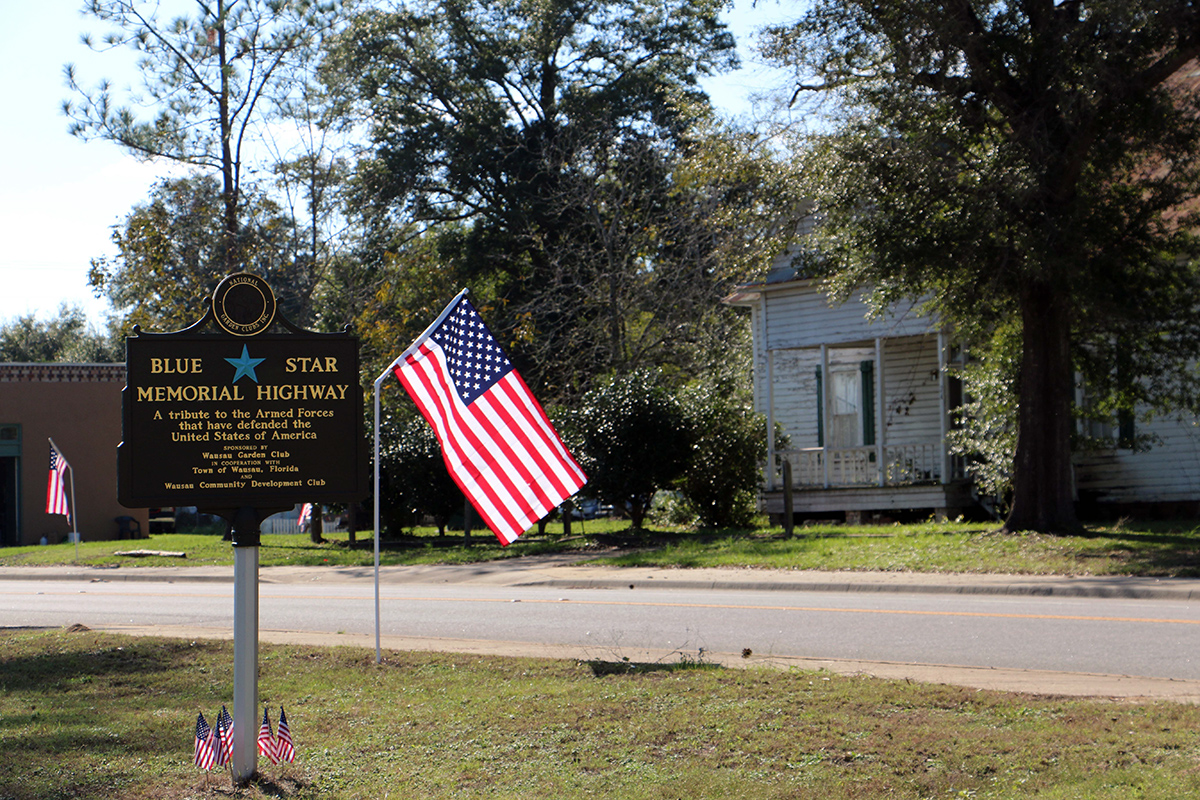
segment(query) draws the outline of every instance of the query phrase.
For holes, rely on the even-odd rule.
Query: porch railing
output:
[[[774,473],[772,484],[782,486],[781,470],[782,460],[787,457],[792,466],[793,485],[797,487],[833,487],[905,485],[942,482],[944,457],[941,444],[936,442],[888,445],[880,448],[874,446],[843,448],[806,448],[776,451],[773,465]],[[961,462],[956,458],[951,458],[947,481],[962,477]],[[883,457],[881,480],[879,457],[881,448]]]

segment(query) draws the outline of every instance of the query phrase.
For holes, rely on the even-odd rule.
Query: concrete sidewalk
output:
[[[693,569],[633,568],[588,565],[575,554],[524,557],[465,565],[381,566],[380,584],[397,585],[474,583],[495,586],[539,586],[569,588],[682,589],[749,591],[901,592],[931,594],[969,594],[1152,599],[1187,601],[1200,599],[1200,579],[1125,577],[1001,575],[993,574],[798,571],[742,568],[697,568]],[[57,566],[53,567],[0,567],[0,580],[173,581],[233,581],[233,566],[126,567],[112,568]],[[373,583],[375,569],[369,567],[261,567],[261,583]]]

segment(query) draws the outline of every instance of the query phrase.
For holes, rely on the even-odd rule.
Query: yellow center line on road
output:
[[[884,615],[1072,621],[1112,622],[1150,624],[1200,625],[1200,620],[1145,617],[1132,617],[1074,614],[1052,614],[895,609],[814,607],[787,605],[658,602],[640,601],[506,598],[438,598],[423,596],[385,596],[384,600],[406,602],[433,602],[572,605],[583,606],[613,606],[663,608],[693,608],[700,609]],[[233,599],[231,593],[97,592],[95,596],[161,597]],[[319,600],[363,602],[363,596],[272,594],[259,600]],[[41,595],[64,596],[78,596],[81,591],[59,592],[40,592]],[[23,595],[28,596],[28,592],[0,591],[0,595]]]

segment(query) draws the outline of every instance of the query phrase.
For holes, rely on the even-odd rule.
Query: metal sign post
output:
[[[257,731],[258,688],[257,683],[259,631],[259,515],[251,508],[241,508],[234,517],[232,534],[234,551],[234,690],[233,706],[234,734],[232,760],[234,780],[244,784],[254,776],[257,766]]]

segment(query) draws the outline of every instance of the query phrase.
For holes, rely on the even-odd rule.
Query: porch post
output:
[[[886,428],[885,424],[886,416],[884,406],[885,391],[884,387],[885,377],[883,356],[884,346],[882,337],[877,337],[875,341],[876,379],[876,401],[875,405],[876,419],[876,457],[879,474],[878,484],[881,488],[886,485],[886,465],[885,461],[886,447]]]
[[[822,344],[820,349],[822,370],[821,393],[819,400],[822,409],[821,422],[826,428],[822,436],[822,460],[824,488],[830,488],[829,457],[829,428],[830,412],[828,400],[831,377],[829,371],[829,357],[827,345]]]
[[[775,454],[775,424],[774,415],[775,411],[774,396],[774,372],[773,368],[774,350],[767,350],[766,378],[767,384],[767,450],[766,479],[768,491],[774,491],[776,483]]]
[[[937,335],[938,381],[941,472],[941,484],[949,483],[949,456],[947,438],[948,429],[947,422],[947,400],[948,394],[946,382],[946,372],[945,333],[940,330]]]

